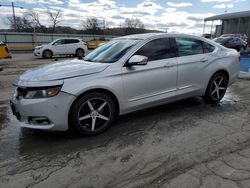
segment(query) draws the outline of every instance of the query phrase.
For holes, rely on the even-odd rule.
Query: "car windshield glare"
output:
[[[90,53],[83,59],[86,61],[94,62],[107,63],[113,63],[117,61],[122,57],[124,56],[127,51],[140,42],[140,40],[134,39],[115,39],[101,46]]]
[[[226,42],[227,40],[228,42],[228,38],[225,38],[222,37],[214,39],[214,41],[220,44],[222,44]]]

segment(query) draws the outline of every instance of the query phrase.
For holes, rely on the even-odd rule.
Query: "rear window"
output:
[[[203,49],[204,53],[210,53],[214,51],[215,49],[216,48],[212,45],[208,43],[204,42],[203,43]]]
[[[66,39],[66,44],[68,44],[79,43],[79,40],[77,39]]]
[[[202,42],[198,40],[194,39],[186,38],[176,38],[176,40],[178,51],[178,55],[181,56],[187,56],[192,55],[203,54],[203,49]]]

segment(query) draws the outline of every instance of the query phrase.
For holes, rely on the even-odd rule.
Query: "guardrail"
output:
[[[12,51],[31,51],[33,50],[35,46],[52,42],[54,40],[60,38],[80,38],[86,41],[97,39],[105,38],[106,39],[110,39],[115,37],[117,36],[107,35],[99,35],[79,34],[62,34],[42,33],[34,33],[14,32],[0,32],[0,41],[1,41],[7,44],[11,52]]]

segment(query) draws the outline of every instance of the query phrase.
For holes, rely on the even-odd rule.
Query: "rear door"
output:
[[[66,49],[66,53],[69,54],[75,54],[75,53],[77,49],[78,47],[79,49],[80,44],[80,40],[76,39],[66,39],[65,47]]]
[[[177,84],[178,94],[186,93],[190,92],[194,92],[204,88],[204,82],[206,82],[207,81],[206,76],[206,69],[208,65],[212,60],[213,62],[213,56],[210,54],[214,51],[215,47],[205,42],[196,39],[188,38],[176,38],[176,43],[178,54],[177,63],[178,61],[178,73]]]

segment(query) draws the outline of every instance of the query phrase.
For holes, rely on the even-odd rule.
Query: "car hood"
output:
[[[20,79],[18,80],[35,82],[40,81],[48,81],[64,79],[74,77],[87,75],[97,73],[102,71],[106,69],[109,65],[110,64],[101,63],[89,62],[82,60],[75,59],[73,60],[68,60],[55,63],[42,66],[29,70],[22,74],[19,78]]]
[[[44,47],[48,45],[49,44],[41,44],[43,45],[39,45],[35,47],[35,49],[38,48]]]

